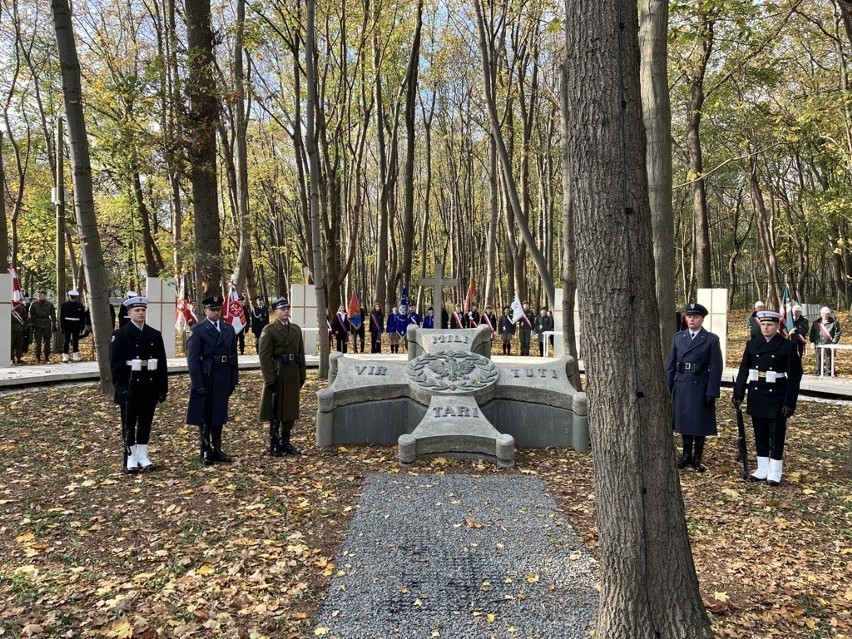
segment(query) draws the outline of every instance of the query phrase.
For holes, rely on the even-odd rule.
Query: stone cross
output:
[[[410,465],[419,457],[438,455],[487,458],[502,466],[514,465],[515,445],[536,447],[570,446],[581,452],[589,448],[587,396],[572,387],[567,373],[574,370],[574,359],[510,358],[491,361],[490,329],[484,325],[477,329],[425,329],[412,325],[407,328],[408,362],[369,355],[331,354],[329,386],[317,392],[316,442],[319,447],[356,444],[398,444],[399,464]]]
[[[443,264],[439,262],[435,264],[432,278],[420,278],[419,285],[423,287],[433,287],[432,301],[435,317],[436,327],[440,327],[442,320],[442,311],[444,310],[442,294],[443,287],[450,286],[458,286],[460,281],[456,278],[444,278],[443,273]]]

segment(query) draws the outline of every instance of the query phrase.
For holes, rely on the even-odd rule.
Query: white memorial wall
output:
[[[292,284],[290,298],[291,310],[291,321],[302,328],[305,345],[305,354],[310,355],[316,354],[318,341],[316,293],[314,285],[302,285]]]

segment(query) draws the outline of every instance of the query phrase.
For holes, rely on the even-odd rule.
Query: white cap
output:
[[[801,312],[802,311],[802,307],[800,305],[796,304],[797,305],[794,305],[792,310]]]
[[[75,297],[79,296],[79,292],[75,289],[72,289],[68,291],[68,296],[71,297]]]
[[[754,307],[756,310],[765,306],[765,305],[763,301],[756,301]]]
[[[128,299],[139,296],[138,295],[137,292],[131,290],[127,292],[126,298]]]
[[[820,314],[831,314],[831,309],[828,307],[825,306],[820,309]]]

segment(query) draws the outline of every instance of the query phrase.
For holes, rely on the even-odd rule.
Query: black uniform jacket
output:
[[[747,342],[736,380],[734,392],[734,397],[743,399],[748,388],[747,412],[753,417],[769,419],[780,418],[782,405],[795,410],[802,374],[802,364],[794,343],[777,334],[768,342],[762,335]],[[785,375],[772,383],[768,382],[766,372],[772,371]],[[749,381],[749,369],[756,369],[758,376],[757,381]]]
[[[199,388],[208,388],[209,393],[211,426],[225,424],[228,420],[228,400],[238,383],[238,366],[236,334],[229,323],[219,320],[221,332],[207,318],[191,329],[187,343],[187,363],[192,387],[188,404],[186,424],[202,425],[205,398],[194,391]]]
[[[109,351],[112,382],[115,389],[114,402],[121,403],[124,391],[132,390],[133,402],[156,402],[159,394],[167,392],[168,384],[168,372],[166,355],[162,335],[159,331],[146,324],[140,329],[131,322],[117,330],[113,331]],[[132,372],[129,362],[137,358],[143,361],[141,371]],[[152,371],[148,364],[151,359],[156,359],[156,368]]]

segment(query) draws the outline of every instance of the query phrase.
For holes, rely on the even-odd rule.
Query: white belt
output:
[[[126,365],[130,366],[132,371],[136,371],[140,370],[144,367],[152,371],[157,370],[158,360],[154,358],[148,359],[142,359],[126,360]]]

